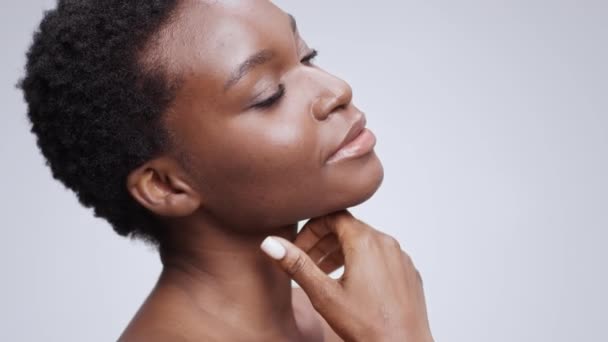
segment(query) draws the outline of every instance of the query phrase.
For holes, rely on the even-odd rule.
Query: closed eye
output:
[[[257,103],[251,106],[254,108],[262,109],[266,109],[271,107],[277,103],[285,94],[285,87],[283,84],[279,84],[278,90],[272,95],[268,98]],[[307,65],[311,65],[312,61],[316,58],[318,54],[317,50],[313,49],[312,51],[305,56],[300,60],[301,63]]]
[[[271,107],[283,97],[285,93],[285,87],[283,84],[279,84],[279,89],[272,95],[268,98],[264,100],[253,105],[252,107],[262,109],[269,108]]]
[[[314,59],[318,56],[318,51],[314,49],[313,50],[301,59],[301,63],[308,65],[310,65]]]

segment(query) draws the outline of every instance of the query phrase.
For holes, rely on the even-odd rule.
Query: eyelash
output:
[[[268,98],[260,102],[256,103],[253,107],[261,109],[264,109],[272,107],[275,104],[284,96],[285,92],[285,87],[283,84],[279,84],[279,88],[277,92]],[[303,57],[300,61],[303,64],[310,66],[312,62],[318,55],[318,51],[313,49],[309,54]]]
[[[279,90],[274,94],[268,98],[260,102],[256,103],[253,107],[263,109],[272,107],[285,93],[285,88],[283,84],[279,84]]]
[[[318,53],[318,51],[314,49],[310,52],[310,53],[303,58],[302,57],[301,63],[310,65],[315,58],[317,57]]]

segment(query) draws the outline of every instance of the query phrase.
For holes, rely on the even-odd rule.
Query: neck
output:
[[[200,311],[234,327],[238,327],[239,333],[255,336],[260,334],[286,337],[290,340],[298,340],[298,331],[292,305],[291,279],[260,250],[259,246],[266,235],[244,234],[225,229],[219,224],[207,222],[198,222],[194,224],[180,224],[178,228],[173,228],[180,233],[166,239],[160,249],[163,272],[160,282],[167,285],[176,286],[186,293]],[[255,229],[256,232],[267,232],[293,241],[297,232],[297,223],[277,229]]]

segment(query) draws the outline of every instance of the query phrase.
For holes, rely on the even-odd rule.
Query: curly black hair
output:
[[[28,116],[39,147],[54,177],[75,192],[82,205],[93,208],[95,216],[106,219],[119,235],[141,238],[153,244],[159,244],[162,228],[159,220],[131,197],[126,187],[126,179],[130,171],[162,152],[167,145],[167,133],[162,126],[162,117],[174,99],[178,80],[170,75],[162,64],[152,65],[143,62],[149,46],[165,25],[169,25],[180,0],[59,0],[56,8],[45,12],[28,51],[24,77],[16,85],[23,90],[28,109]]]

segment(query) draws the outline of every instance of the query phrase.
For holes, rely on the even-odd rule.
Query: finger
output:
[[[330,233],[314,245],[307,253],[313,261],[324,273],[329,274],[333,272],[344,265],[344,257],[336,236]]]
[[[348,211],[344,210],[343,211],[318,217],[310,219],[302,228],[295,239],[294,244],[306,252],[308,252],[321,240],[330,234],[335,234],[331,226],[326,220],[334,221],[340,216],[349,217],[355,220]]]
[[[272,236],[265,239],[261,246],[262,250],[268,255],[277,261],[279,265],[303,290],[309,297],[312,303],[322,303],[326,304],[336,302],[339,288],[339,284],[322,271],[305,252],[287,240],[276,236]]]
[[[321,258],[323,258],[337,250],[340,250],[340,246],[338,242],[337,237],[333,234],[328,234],[314,245],[313,247],[308,250],[304,250],[311,258],[317,265],[321,262]]]
[[[418,269],[415,270],[416,276],[422,288],[424,286],[422,277]]]
[[[410,255],[404,251],[402,251],[401,254],[401,258],[403,265],[407,268],[411,270],[413,270],[415,277],[416,281],[419,282],[420,286],[422,287],[424,286],[422,277],[418,269],[414,264]]]
[[[310,251],[310,249],[326,236],[332,232],[323,225],[318,224],[314,224],[315,220],[319,220],[318,219],[312,219],[307,222],[298,233],[294,242],[294,244],[306,252]]]
[[[310,257],[321,270],[327,274],[331,273],[344,265],[344,257],[336,236],[333,234],[328,234],[306,253],[310,256]]]
[[[337,250],[333,252],[322,258],[318,265],[321,270],[327,274],[329,274],[337,270],[344,265],[344,256],[341,250]]]
[[[336,233],[334,228],[336,222],[334,221],[344,218],[344,219],[348,218],[355,220],[350,213],[346,210],[342,210],[337,212],[325,215],[310,219],[302,228],[295,241],[298,242],[298,238],[305,240],[319,240],[328,234],[332,233]],[[309,246],[304,247],[312,247],[313,243]]]
[[[343,210],[338,212],[310,220],[307,224],[308,228],[315,232],[324,232],[329,231],[335,235],[345,258],[346,267],[350,262],[357,264],[357,255],[364,253],[357,245],[361,242],[367,239],[368,240],[371,235],[379,233],[374,229],[362,222],[356,219],[347,211]]]

